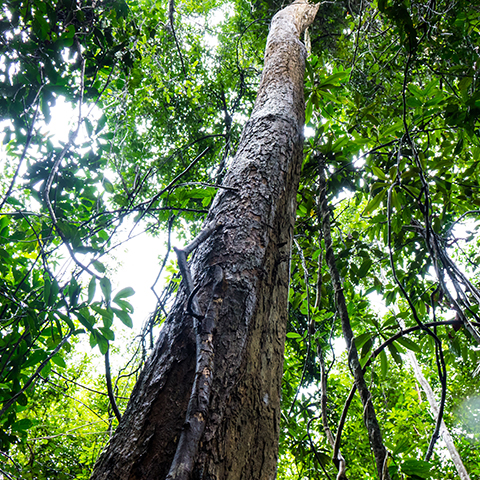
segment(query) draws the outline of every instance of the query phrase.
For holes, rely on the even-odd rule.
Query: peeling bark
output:
[[[312,23],[318,7],[298,0],[274,16],[267,42],[264,71],[253,113],[243,132],[236,156],[222,184],[231,188],[222,190],[216,196],[205,224],[214,228],[209,237],[197,248],[190,263],[198,309],[212,324],[211,392],[206,405],[195,405],[192,389],[200,359],[192,317],[185,312],[188,294],[182,286],[154,349],[134,389],[128,406],[113,438],[97,463],[92,479],[141,480],[171,478],[246,479],[274,479],[276,475],[280,412],[280,396],[287,311],[290,253],[303,148],[304,104],[303,84],[305,48],[298,38],[307,26]],[[188,443],[187,460],[182,460],[175,472],[169,472],[182,432],[194,426],[185,422],[187,408],[200,409],[206,413],[196,417],[204,431],[198,444]]]

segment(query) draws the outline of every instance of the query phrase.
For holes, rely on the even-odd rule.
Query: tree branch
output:
[[[379,477],[385,480],[390,480],[387,470],[385,477],[383,474],[385,459],[387,455],[387,451],[383,443],[382,436],[369,390],[364,379],[363,370],[360,364],[348,313],[344,295],[342,282],[336,265],[336,261],[333,249],[333,244],[331,236],[330,215],[326,197],[326,186],[324,161],[322,157],[319,163],[320,203],[320,207],[322,219],[322,230],[325,241],[326,253],[326,261],[331,275],[335,298],[336,307],[341,321],[343,333],[348,349],[348,361],[354,377],[355,384],[358,389],[364,409],[364,420],[367,430],[370,442],[374,455]]]
[[[110,363],[109,356],[109,346],[104,356],[105,360],[105,370],[106,380],[108,395],[111,406],[116,418],[120,422],[121,418],[121,414],[116,403],[116,402],[112,386],[111,375]]]

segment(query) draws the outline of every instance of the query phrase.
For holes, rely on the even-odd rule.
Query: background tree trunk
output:
[[[429,383],[425,377],[414,353],[408,350],[407,354],[411,363],[417,380],[420,384],[425,393],[433,415],[436,420],[439,414],[439,408],[432,389]],[[446,425],[442,418],[440,430],[440,433],[446,445],[452,460],[457,470],[460,480],[470,480],[470,477],[463,463],[461,456],[455,446],[454,442]]]
[[[154,350],[137,383],[126,411],[109,445],[98,461],[92,479],[140,479],[187,478],[191,470],[194,478],[229,479],[275,479],[278,448],[281,385],[288,296],[290,252],[303,147],[304,105],[303,85],[305,49],[298,37],[314,19],[318,7],[298,0],[274,16],[267,42],[264,70],[254,110],[245,127],[236,156],[222,185],[230,188],[221,190],[216,197],[206,222],[213,231],[195,252],[191,264],[193,283],[197,289],[195,307],[205,318],[198,320],[200,330],[210,329],[213,335],[206,335],[204,348],[199,347],[192,317],[185,312],[188,296],[185,286],[181,288],[172,311],[163,328]],[[203,432],[201,441],[182,446],[183,460],[179,461],[175,471],[170,471],[180,437],[185,439],[193,428],[192,421],[185,422],[187,407],[190,417]],[[209,385],[203,397],[192,391],[195,377]],[[206,355],[213,360],[198,371]]]

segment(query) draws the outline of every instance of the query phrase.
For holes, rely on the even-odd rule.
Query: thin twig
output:
[[[187,76],[187,72],[185,66],[182,53],[180,47],[176,34],[174,26],[174,13],[175,9],[174,0],[169,0],[168,3],[168,15],[171,29],[180,59],[183,73],[185,77]]]
[[[68,251],[71,258],[82,270],[99,279],[99,275],[89,269],[88,267],[78,260],[72,247],[64,234],[58,224],[58,221],[50,199],[50,192],[53,182],[55,176],[62,160],[78,135],[79,130],[82,123],[82,107],[84,90],[85,62],[83,56],[80,56],[81,60],[81,80],[79,99],[79,107],[78,120],[76,130],[70,133],[68,141],[60,153],[56,158],[46,182],[43,197],[46,204],[55,228]]]
[[[77,382],[67,377],[52,369],[51,372],[52,373],[62,378],[66,381],[91,392],[99,395],[108,396],[108,393],[102,392],[91,388]],[[128,400],[130,398],[128,397],[116,397],[124,400]]]
[[[97,424],[105,421],[103,420],[97,420],[99,421],[90,422],[76,427],[61,433],[53,435],[39,437],[29,438],[28,441],[47,440],[53,439],[59,437],[68,435],[72,435],[71,432],[84,428],[88,426]],[[81,435],[90,434],[102,434],[109,433],[106,431],[102,431],[104,432],[82,432]],[[115,417],[112,417],[107,420],[110,420]]]
[[[38,99],[35,111],[28,131],[26,140],[24,148],[16,169],[8,189],[0,205],[0,210],[3,208],[9,197],[12,191],[22,164],[24,160],[32,138],[34,126],[38,112],[40,103],[38,98],[42,89],[44,85],[43,83],[40,87],[35,100]]]
[[[171,215],[168,222],[168,229],[167,246],[167,250],[165,255],[160,269],[154,282],[150,288],[156,297],[158,302],[160,299],[157,294],[155,290],[155,286],[159,280],[167,262],[171,248],[171,235],[173,223],[175,219],[175,215]]]
[[[294,238],[294,242],[300,255],[303,269],[304,273],[304,282],[306,287],[307,301],[307,324],[308,322],[307,331],[307,351],[305,357],[304,363],[301,376],[293,399],[289,410],[287,416],[289,417],[291,414],[295,405],[297,398],[303,383],[306,372],[308,361],[310,355],[311,345],[311,325],[310,304],[310,300],[308,278],[308,272],[306,262],[302,251],[296,239]]]
[[[326,476],[329,480],[332,480],[325,467],[323,464],[322,460],[319,456],[315,443],[312,438],[310,431],[310,427],[311,423],[315,420],[316,417],[312,417],[307,424],[307,433],[309,440],[310,445],[314,453],[314,455],[316,459],[323,471]]]
[[[223,269],[219,266],[215,266],[213,285],[211,287],[211,297],[206,309],[205,316],[193,315],[196,344],[196,360],[195,375],[185,417],[185,424],[189,428],[184,428],[180,435],[174,457],[167,476],[167,480],[190,478],[192,474],[197,452],[206,424],[212,389],[214,362],[213,334],[219,302],[215,302],[217,286],[223,283]],[[189,300],[191,311],[193,303],[196,311],[200,311],[195,294],[198,288],[193,288],[193,283],[185,252],[195,248],[211,234],[212,230],[207,227],[185,250],[176,249],[180,271],[184,277],[187,292],[191,298]]]
[[[164,188],[152,198],[149,202],[140,218],[138,219],[137,223],[141,222],[140,221],[151,208],[154,203],[166,192],[170,190],[180,178],[187,174],[199,160],[203,158],[203,157],[212,147],[207,147],[190,163],[186,169],[185,169],[179,174]]]

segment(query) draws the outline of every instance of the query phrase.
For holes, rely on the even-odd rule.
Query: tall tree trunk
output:
[[[429,383],[425,377],[414,353],[408,350],[408,356],[413,368],[417,380],[422,387],[426,395],[431,410],[434,417],[437,418],[439,414],[439,408],[432,389]],[[442,418],[440,429],[440,433],[446,445],[452,460],[457,470],[460,480],[470,480],[470,477],[456,448],[449,431]]]
[[[92,479],[139,480],[172,478],[245,479],[274,479],[276,474],[280,411],[280,394],[287,312],[290,252],[302,155],[304,119],[304,74],[305,48],[298,37],[312,23],[318,7],[298,0],[273,17],[266,48],[264,70],[253,113],[243,132],[236,156],[223,183],[228,189],[221,190],[215,199],[206,222],[208,236],[195,251],[190,267],[193,280],[191,287],[183,285],[152,353],[133,391],[130,401],[114,436],[96,466]]]

